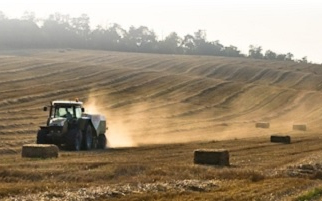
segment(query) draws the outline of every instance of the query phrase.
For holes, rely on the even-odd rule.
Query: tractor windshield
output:
[[[58,105],[54,107],[54,117],[56,118],[60,117],[67,118],[80,118],[82,114],[82,111],[80,106],[65,106],[67,105],[61,106]]]

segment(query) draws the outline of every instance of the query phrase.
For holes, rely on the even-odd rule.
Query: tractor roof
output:
[[[70,101],[59,100],[55,101],[52,101],[52,105],[75,105],[82,106],[83,102],[77,101]]]

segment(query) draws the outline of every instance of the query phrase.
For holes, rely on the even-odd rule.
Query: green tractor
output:
[[[75,101],[52,101],[49,106],[44,107],[44,111],[49,111],[49,115],[47,121],[47,126],[40,126],[40,129],[37,134],[37,144],[54,144],[60,147],[64,147],[69,150],[73,150],[77,151],[82,150],[101,149],[105,149],[107,142],[105,134],[106,129],[106,120],[103,115],[85,114],[84,112],[83,103],[77,100]]]

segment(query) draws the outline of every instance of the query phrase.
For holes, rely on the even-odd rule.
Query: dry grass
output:
[[[55,196],[62,196],[67,199],[66,189],[70,192],[70,196],[81,196],[78,189],[84,189],[88,193],[98,191],[103,194],[96,199],[145,200],[193,200],[199,198],[203,200],[214,198],[230,200],[264,199],[272,193],[276,199],[286,196],[293,196],[319,183],[319,178],[290,177],[282,171],[285,163],[291,164],[315,151],[321,141],[300,140],[290,150],[284,149],[279,145],[271,146],[263,146],[260,138],[250,140],[237,140],[217,142],[150,146],[137,148],[115,149],[103,151],[75,152],[62,151],[60,159],[27,159],[15,154],[7,156],[1,160],[0,183],[0,196],[5,199],[8,195],[27,196],[49,196],[56,192]],[[193,151],[198,147],[208,148],[217,147],[227,146],[231,150],[231,166],[227,167],[193,164]],[[164,190],[166,186],[179,185],[181,181],[197,181],[201,184],[208,181],[214,181],[216,185],[205,190],[194,185],[187,187],[180,193],[170,190]],[[137,187],[146,184],[145,189],[154,188],[151,191],[147,190],[137,193],[135,192],[143,189]],[[257,153],[256,158],[261,160],[253,161],[250,149]],[[311,146],[304,152],[300,152],[308,142]],[[127,188],[133,189],[132,193],[128,192]],[[256,143],[257,147],[250,147]],[[114,190],[120,193],[113,194]],[[277,154],[282,152],[284,156]],[[240,145],[245,145],[242,149]],[[266,152],[271,149],[271,153]],[[153,184],[158,185],[153,188]]]
[[[58,50],[31,51],[27,56],[8,57],[0,55],[0,120],[0,197],[5,200],[13,196],[18,199],[35,200],[40,197],[49,200],[53,198],[71,200],[78,196],[88,200],[260,200],[292,199],[306,191],[317,186],[321,177],[318,173],[304,177],[291,177],[285,173],[286,166],[319,161],[322,157],[320,151],[322,141],[319,136],[321,116],[321,99],[320,86],[322,75],[321,66],[288,62],[276,62],[233,58],[139,54],[74,50],[62,52]],[[35,143],[37,127],[46,123],[46,114],[41,111],[42,107],[53,99],[72,99],[76,97],[94,104],[96,110],[106,115],[109,123],[108,139],[115,148],[102,151],[76,152],[61,151],[59,158],[47,159],[30,159],[21,157],[21,145]],[[193,152],[197,149],[225,149],[229,151],[231,167],[222,167],[193,164]],[[273,133],[285,133],[292,137],[292,144],[272,144],[267,139]],[[299,131],[291,131],[293,122],[307,122],[311,127],[304,135]],[[270,122],[270,129],[257,129],[253,126],[255,122]],[[134,148],[116,148],[126,146]]]

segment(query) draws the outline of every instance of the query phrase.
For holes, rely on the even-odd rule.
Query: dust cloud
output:
[[[113,105],[105,103],[108,98],[91,95],[84,104],[85,112],[91,114],[101,114],[105,116],[107,120],[107,125],[108,129],[106,135],[108,142],[108,147],[114,148],[125,147],[135,147],[147,145],[160,144],[185,143],[200,141],[216,141],[256,137],[268,137],[272,134],[281,133],[287,133],[291,132],[293,122],[289,121],[273,121],[269,129],[261,129],[255,128],[255,121],[245,117],[234,121],[223,122],[221,121],[213,121],[211,118],[207,119],[198,118],[198,116],[191,116],[176,118],[170,116],[183,111],[180,107],[176,112],[176,106],[164,107],[162,102],[157,103],[151,102],[152,103],[142,102],[114,108]],[[189,108],[184,108],[184,110],[189,110]],[[163,106],[158,108],[159,105]]]
[[[137,145],[133,140],[130,132],[127,128],[127,125],[125,125],[124,120],[112,115],[112,112],[108,111],[108,109],[104,108],[97,98],[90,96],[88,100],[84,103],[85,113],[92,114],[100,114],[105,116],[107,124],[108,129],[106,133],[106,135],[108,142],[107,146],[112,148],[123,147],[136,147]]]
[[[174,111],[157,111],[151,107],[153,107],[153,103],[144,103],[134,104],[116,109],[111,107],[101,98],[91,95],[85,103],[84,102],[85,113],[92,114],[103,114],[106,118],[108,128],[106,135],[108,142],[108,147],[114,148],[125,147],[134,147],[157,144],[184,143],[200,140],[200,136],[193,134],[191,135],[185,131],[181,132],[181,127],[183,126],[185,121],[170,119],[166,117]],[[105,96],[104,100],[109,100]]]
[[[175,119],[167,118],[168,115],[174,112],[172,109],[172,111],[162,112],[151,109],[152,105],[138,104],[134,104],[130,106],[119,109],[110,109],[104,101],[97,97],[93,96],[89,96],[88,100],[84,104],[85,112],[89,114],[101,114],[106,117],[108,130],[107,130],[106,134],[108,141],[108,147],[114,148],[125,147],[134,147],[157,144],[182,143],[187,143],[195,141],[223,140],[249,137],[257,135],[255,129],[249,129],[245,127],[241,128],[241,125],[223,126],[218,126],[212,127],[213,122],[207,123],[194,120],[191,123],[179,118]]]

